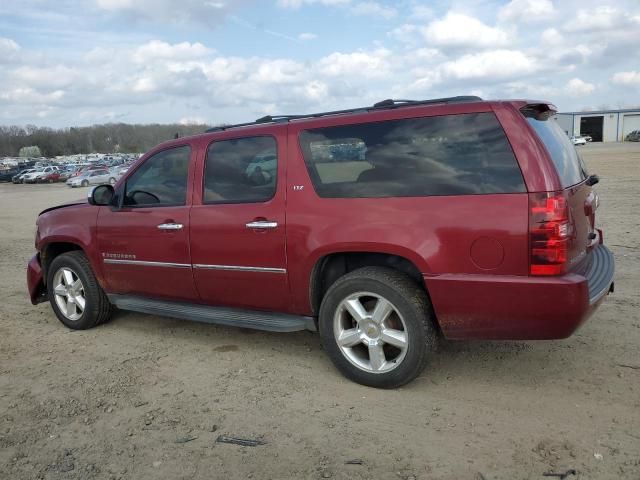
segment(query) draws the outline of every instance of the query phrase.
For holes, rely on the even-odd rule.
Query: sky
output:
[[[365,106],[387,98],[424,99],[458,95],[478,95],[486,99],[509,98],[545,99],[555,104],[562,111],[640,106],[640,0],[515,0],[389,1],[341,0],[1,0],[0,5],[0,124],[35,125],[59,128],[114,122],[137,123],[228,123],[250,121],[267,114],[295,114]]]

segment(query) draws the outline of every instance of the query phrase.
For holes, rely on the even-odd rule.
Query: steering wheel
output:
[[[134,190],[127,195],[134,203],[134,205],[142,205],[149,204],[160,203],[160,200],[158,196],[152,193],[140,190]]]

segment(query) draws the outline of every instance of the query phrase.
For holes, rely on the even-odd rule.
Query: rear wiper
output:
[[[592,174],[587,178],[586,183],[588,186],[592,186],[598,183],[599,183],[599,179],[598,175]]]

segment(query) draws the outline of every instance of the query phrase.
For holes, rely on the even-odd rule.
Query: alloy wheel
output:
[[[53,281],[53,289],[56,303],[60,311],[68,320],[75,321],[80,319],[85,309],[86,303],[85,291],[82,282],[76,273],[68,267],[62,267],[54,274]]]
[[[398,310],[390,301],[380,295],[369,292],[359,292],[350,295],[340,302],[336,310],[333,323],[335,340],[340,350],[347,360],[360,369],[369,373],[385,373],[391,371],[402,363],[406,355],[409,342],[408,333],[405,322]]]

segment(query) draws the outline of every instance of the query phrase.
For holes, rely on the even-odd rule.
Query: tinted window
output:
[[[186,204],[187,177],[190,155],[190,149],[187,145],[166,150],[158,153],[147,159],[131,176],[126,182],[124,204],[134,206],[158,206],[181,205]]]
[[[275,194],[277,175],[277,147],[274,137],[260,136],[213,142],[208,149],[205,169],[204,192],[204,202],[209,203],[228,203],[261,202],[271,199]]]
[[[577,184],[586,178],[586,168],[582,160],[579,156],[572,142],[562,130],[555,120],[551,119],[538,120],[532,116],[527,116],[527,120],[537,133],[546,147],[556,168],[563,186],[566,187]]]
[[[305,161],[317,193],[322,197],[395,197],[520,192],[526,191],[521,172],[502,128],[493,113],[474,113],[341,126],[304,131],[300,138]]]

